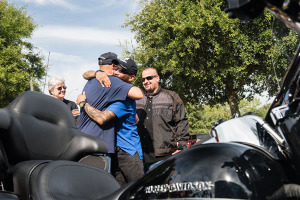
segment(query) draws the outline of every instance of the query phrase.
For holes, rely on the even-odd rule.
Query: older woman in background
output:
[[[73,115],[75,118],[76,124],[78,121],[80,112],[79,111],[77,106],[75,102],[65,99],[65,95],[67,87],[65,85],[65,79],[61,77],[57,76],[53,76],[48,82],[48,88],[50,95],[54,96],[53,97],[58,99],[62,101],[67,104],[67,105],[70,109],[71,110]]]

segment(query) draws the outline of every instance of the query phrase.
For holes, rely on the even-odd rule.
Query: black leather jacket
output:
[[[158,92],[152,94],[146,93],[142,99],[136,101],[137,111],[139,121],[137,125],[139,134],[141,139],[144,156],[146,163],[156,162],[164,157],[169,156],[177,150],[181,150],[186,148],[189,137],[189,126],[184,105],[178,94],[173,91],[159,88]]]

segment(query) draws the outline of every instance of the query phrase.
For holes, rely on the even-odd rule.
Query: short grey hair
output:
[[[48,90],[51,95],[51,92],[49,91],[53,90],[56,85],[62,83],[64,84],[65,83],[65,79],[63,77],[57,76],[55,76],[51,78],[48,82]]]

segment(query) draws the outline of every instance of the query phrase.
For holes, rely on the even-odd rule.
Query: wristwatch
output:
[[[84,108],[84,107],[87,102],[85,101],[81,101],[80,103],[79,101],[79,106],[80,108]]]

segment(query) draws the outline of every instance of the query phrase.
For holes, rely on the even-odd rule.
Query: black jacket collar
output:
[[[147,97],[151,97],[155,96],[161,92],[162,88],[161,89],[160,85],[156,93],[149,93],[145,92],[145,96]]]

